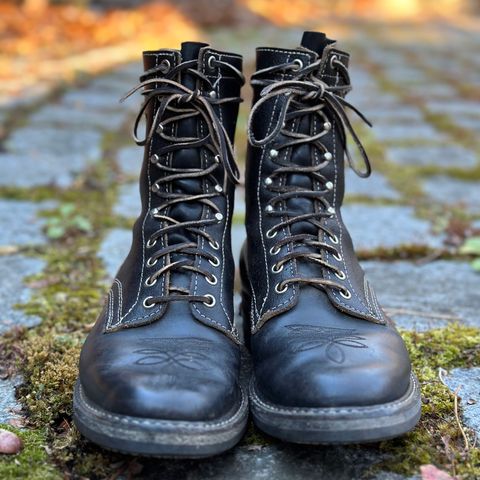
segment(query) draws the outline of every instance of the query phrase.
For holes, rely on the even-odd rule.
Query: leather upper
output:
[[[140,180],[142,211],[134,226],[130,252],[117,273],[103,309],[81,352],[80,365],[80,380],[88,398],[108,411],[142,417],[184,420],[207,420],[220,417],[239,404],[241,394],[239,386],[240,354],[238,335],[234,325],[233,298],[234,264],[231,249],[230,227],[233,210],[234,186],[222,164],[206,176],[203,172],[216,162],[216,151],[203,146],[176,149],[162,160],[167,167],[160,169],[151,161],[156,153],[169,144],[159,133],[160,125],[146,145]],[[239,96],[241,85],[238,77],[218,68],[212,58],[228,63],[241,72],[242,60],[240,56],[214,50],[205,44],[183,43],[181,51],[165,50],[144,52],[146,79],[162,77],[159,65],[170,71],[181,63],[199,59],[195,68],[211,81],[213,92],[203,80],[185,70],[172,80],[196,94],[212,100]],[[205,137],[206,124],[200,114],[168,123],[174,113],[166,111],[162,120],[165,124],[163,133],[181,143],[183,139]],[[216,121],[233,143],[239,102],[219,103],[211,102]],[[214,305],[208,306],[205,302],[184,300],[149,304],[147,298],[167,296],[172,286],[189,291],[196,299],[208,294],[215,299]],[[160,228],[182,222],[191,225],[200,220],[211,219],[216,212],[220,219],[199,229],[210,235],[214,242],[188,228],[175,229],[160,236],[153,242],[149,240]],[[210,282],[196,270],[169,270],[150,286],[147,279],[170,263],[184,262],[187,257],[195,260],[194,267],[207,271],[217,282]],[[165,255],[152,262],[155,253],[185,242],[193,242],[216,261],[209,262],[205,257],[177,253]],[[146,111],[146,132],[151,127],[162,100],[154,100]],[[155,217],[153,213],[167,199],[175,195],[188,200],[175,202]],[[170,167],[179,178],[162,184],[162,176],[171,175]],[[196,201],[195,195],[207,195],[207,201]],[[164,199],[152,191],[156,183]],[[201,170],[201,175],[192,179],[191,171]],[[161,214],[170,217],[169,223],[162,222]],[[164,88],[179,89],[173,84],[167,84]],[[202,112],[209,112],[202,102]]]
[[[344,131],[331,110],[325,105],[323,121],[316,115],[307,115],[283,125],[283,129],[263,146],[249,146],[246,171],[247,239],[241,254],[242,308],[247,323],[245,335],[253,356],[255,389],[264,402],[295,408],[310,408],[377,405],[399,399],[407,390],[410,382],[411,368],[407,350],[399,334],[381,309],[356,257],[350,236],[343,222],[340,210],[344,195]],[[257,71],[296,61],[304,68],[321,58],[316,76],[330,87],[342,85],[343,79],[333,59],[348,67],[349,55],[339,50],[332,41],[313,33],[326,44],[318,51],[302,48],[290,50],[271,48],[257,49]],[[255,139],[266,138],[274,129],[285,102],[291,101],[288,93],[264,102],[252,118],[250,135]],[[321,158],[322,151],[312,154],[311,144],[304,144],[282,149],[281,145],[292,138],[282,133],[284,128],[313,136],[325,130],[319,141],[332,158]],[[273,201],[279,190],[278,186],[324,192],[322,202],[307,197],[304,192],[292,196],[280,206]],[[279,164],[284,165],[290,162],[304,169],[321,164],[322,182],[315,182],[301,171],[278,175]],[[254,105],[267,94],[264,85],[291,79],[294,74],[284,72],[269,74],[267,69],[267,82],[254,85]],[[327,209],[327,205],[334,210],[320,221],[330,234],[306,221],[288,221],[292,218]],[[335,247],[339,255],[328,249],[288,241],[281,244],[283,238],[305,235],[318,236],[317,241]],[[279,288],[286,279],[297,278],[333,280],[345,290],[329,286],[319,288],[307,283],[288,283],[288,288]],[[310,263],[294,258],[276,268],[280,260],[296,251],[321,253],[322,263]],[[268,206],[272,204],[290,213],[280,217],[271,215]],[[335,275],[335,270],[324,267],[325,262],[345,273],[344,278]],[[273,228],[281,221],[285,222],[283,229]],[[340,295],[345,291],[351,294],[350,298]]]

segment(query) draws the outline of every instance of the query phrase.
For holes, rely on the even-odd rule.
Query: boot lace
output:
[[[337,248],[340,239],[325,225],[324,219],[333,217],[336,213],[325,197],[335,186],[322,174],[322,170],[333,160],[333,156],[322,143],[322,139],[332,128],[329,116],[340,126],[339,131],[341,142],[350,167],[361,177],[368,177],[371,172],[371,166],[367,155],[346,113],[347,108],[355,112],[367,125],[371,126],[370,122],[352,105],[343,98],[351,88],[348,70],[334,55],[330,60],[344,80],[342,85],[330,86],[316,76],[321,60],[317,60],[304,68],[300,60],[296,60],[257,71],[252,77],[252,85],[263,86],[259,99],[251,111],[248,130],[250,144],[259,147],[277,139],[269,152],[270,159],[278,166],[265,181],[265,187],[276,194],[266,205],[265,213],[269,216],[279,218],[279,222],[265,233],[268,238],[273,239],[280,230],[305,221],[315,227],[317,234],[303,233],[286,235],[271,247],[270,254],[276,256],[284,245],[291,244],[293,248],[273,265],[272,272],[278,274],[291,259],[317,264],[332,271],[338,279],[343,280],[347,277],[341,269],[325,260],[322,251],[328,251],[338,262],[343,260]],[[251,126],[260,107],[268,102],[275,101],[283,97],[284,101],[271,131],[262,138],[255,138]],[[308,284],[320,289],[335,288],[345,298],[351,298],[351,292],[337,281],[322,278],[295,276],[275,284],[276,293],[284,293],[291,284]],[[281,150],[310,144],[311,165],[303,166],[281,159]],[[314,204],[313,211],[300,214],[289,209],[288,200],[293,198],[304,198],[312,200]],[[295,131],[295,125],[305,116],[318,121],[322,127],[318,133],[310,129],[310,134]],[[352,138],[363,160],[364,170],[358,170],[346,145],[347,131]],[[280,180],[287,175],[307,175],[311,181],[311,189],[288,184]],[[288,80],[269,80],[262,77],[269,73],[292,73],[293,78]],[[283,138],[281,143],[277,138],[280,134]]]
[[[150,215],[160,223],[159,227],[149,238],[145,247],[152,251],[146,265],[153,270],[144,283],[148,287],[153,287],[161,276],[169,277],[175,272],[191,272],[203,275],[210,284],[215,285],[218,280],[214,274],[198,266],[196,260],[201,256],[215,267],[221,264],[219,258],[198,246],[200,237],[204,237],[215,251],[221,246],[208,231],[208,227],[223,222],[223,215],[213,199],[224,194],[228,182],[239,183],[239,172],[234,157],[233,147],[223,125],[214,110],[214,106],[242,102],[241,97],[216,98],[214,85],[198,68],[198,60],[186,61],[171,69],[168,60],[164,60],[159,66],[145,72],[139,83],[123,97],[122,101],[141,89],[144,101],[134,123],[133,136],[137,144],[141,146],[148,144],[156,133],[165,141],[165,145],[159,148],[150,158],[151,163],[163,173],[151,186],[151,191],[162,200],[161,206],[151,209]],[[192,295],[188,289],[167,283],[166,295],[160,296],[148,296],[144,301],[144,307],[151,308],[158,304],[176,301],[201,302],[212,308],[216,303],[214,295]],[[208,152],[205,168],[177,168],[167,164],[170,157],[178,150],[202,148]],[[208,213],[197,219],[180,221],[169,215],[170,208],[181,203],[200,204],[207,208]],[[205,134],[201,136],[175,136],[173,127],[178,121],[196,118],[201,121]],[[173,187],[176,181],[207,179],[213,187],[197,194],[177,193]],[[150,127],[144,139],[138,137],[138,127],[145,112],[151,103],[156,101],[156,109]],[[209,93],[202,95],[200,89],[192,90],[175,80],[181,72],[197,77]],[[228,71],[243,84],[245,78],[237,68],[212,56],[209,60],[209,65]],[[168,244],[168,235],[177,232],[188,233],[192,241]],[[219,185],[213,173],[220,168],[224,169],[223,186]],[[162,236],[165,240],[163,248],[158,249],[157,242]],[[155,267],[161,259],[165,259],[162,268]]]

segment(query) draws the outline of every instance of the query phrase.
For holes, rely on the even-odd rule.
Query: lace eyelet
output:
[[[332,153],[327,151],[328,152],[325,152],[323,156],[326,161],[330,161],[334,158],[333,157]]]
[[[344,280],[346,278],[346,274],[342,271],[337,271],[339,272],[335,272],[335,276],[341,280]]]
[[[216,285],[218,282],[218,278],[216,276],[212,274],[212,278],[206,277],[206,281],[211,285]]]
[[[330,216],[334,216],[336,212],[334,207],[330,207],[332,206],[328,207],[327,212]]]
[[[334,185],[331,181],[327,181],[329,182],[326,182],[325,186],[328,191],[329,191],[333,190],[334,186]]]
[[[145,281],[145,286],[150,287],[156,284],[157,282],[158,277],[153,279],[151,278],[153,277],[148,277]]]
[[[265,180],[265,182],[264,182],[266,186],[270,186],[273,182],[273,180],[269,177],[268,176]]]
[[[207,63],[208,67],[212,70],[216,69],[215,68],[215,66],[213,64],[216,60],[214,56],[212,55],[208,58]]]
[[[284,266],[284,264],[281,264],[279,267],[277,263],[276,263],[272,265],[271,271],[276,274],[281,272],[283,270]]]
[[[215,267],[218,267],[220,265],[220,261],[218,257],[214,257],[215,260],[210,259],[208,260],[211,265]]]
[[[214,190],[218,193],[222,193],[223,191],[223,190],[222,186],[221,186],[217,184],[216,186],[215,184]]]
[[[345,290],[340,290],[340,294],[342,297],[346,299],[350,299],[352,296],[351,292],[347,289]]]
[[[286,292],[288,289],[288,284],[285,284],[283,288],[280,288],[281,283],[277,283],[275,286],[275,291],[277,294],[281,294]]]
[[[152,164],[157,164],[159,162],[160,158],[161,157],[157,154],[153,154],[152,156],[151,154],[150,160]]]
[[[159,69],[163,74],[167,73],[170,69],[171,65],[170,61],[167,59],[163,59],[160,63]]]
[[[218,242],[214,240],[213,242],[209,242],[210,247],[215,250],[217,250],[221,247],[220,246]]]
[[[269,251],[270,254],[272,255],[276,255],[280,252],[280,248],[278,247],[272,246]]]
[[[267,205],[265,209],[265,212],[269,213],[273,212],[274,209],[272,205]]]
[[[222,221],[224,217],[223,214],[219,213],[217,213],[216,212],[215,217],[220,223]]]
[[[293,72],[294,71],[298,71],[302,69],[304,65],[302,60],[298,59],[294,59],[292,63],[297,67],[295,68],[292,67]]]
[[[154,239],[152,242],[152,239],[149,239],[147,242],[146,246],[147,248],[151,248],[156,245],[157,241],[157,239]]]
[[[271,149],[269,152],[269,156],[272,158],[277,158],[279,153],[278,150],[275,149]]]
[[[338,62],[338,56],[336,55],[332,55],[332,57],[330,59],[329,64],[330,62],[330,67],[333,69],[335,69],[334,64],[334,62]]]
[[[143,304],[144,308],[145,308],[149,309],[154,307],[155,305],[155,303],[150,303],[149,301],[154,298],[152,296],[148,296],[143,300]]]
[[[148,267],[151,267],[157,264],[158,260],[158,258],[153,259],[151,256],[149,259],[148,257],[147,263],[146,261]]]
[[[210,91],[208,95],[209,95],[210,98],[215,99],[217,98],[217,94],[215,90],[211,90],[213,91]]]
[[[278,233],[278,231],[276,231],[272,233],[271,229],[269,229],[266,233],[266,237],[270,239],[275,238]]]
[[[216,300],[214,296],[210,294],[207,294],[204,296],[210,299],[210,302],[202,302],[204,305],[210,308],[214,306],[216,304]]]
[[[340,262],[344,259],[343,258],[342,255],[337,252],[338,253],[332,254],[332,255],[334,259]]]
[[[330,241],[334,244],[338,244],[339,243],[339,239],[338,239],[337,235],[332,235],[334,236],[329,236]]]

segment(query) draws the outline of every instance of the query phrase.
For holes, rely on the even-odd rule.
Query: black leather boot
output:
[[[217,51],[204,44],[183,43],[181,50],[150,51],[143,54],[145,70],[140,84],[128,94],[143,89],[144,102],[135,124],[134,134],[138,144],[146,147],[140,179],[142,212],[134,227],[132,249],[117,274],[102,313],[88,337],[81,353],[79,378],[74,397],[74,420],[80,431],[91,440],[110,449],[144,455],[198,457],[216,454],[233,446],[243,435],[248,413],[247,397],[241,384],[241,344],[234,324],[233,303],[234,264],[231,251],[230,227],[233,208],[234,185],[238,180],[238,172],[233,156],[232,145],[240,97],[242,60],[240,56]],[[137,125],[145,112],[147,120],[145,140],[137,139]]]
[[[252,327],[246,333],[253,357],[254,375],[250,385],[250,401],[255,423],[266,432],[284,440],[301,443],[340,443],[373,441],[393,437],[412,429],[419,419],[421,403],[418,385],[403,341],[380,307],[354,253],[350,236],[342,220],[340,209],[344,194],[344,156],[361,177],[371,173],[368,159],[345,113],[347,107],[354,110],[343,98],[350,89],[348,70],[349,55],[320,33],[306,32],[299,49],[258,48],[257,53],[257,70],[252,79],[254,102],[249,125],[250,148],[248,154],[246,175],[247,223],[247,241],[242,252],[241,266],[244,322]],[[365,163],[365,171],[358,171],[352,162],[346,146],[347,133],[352,136]]]

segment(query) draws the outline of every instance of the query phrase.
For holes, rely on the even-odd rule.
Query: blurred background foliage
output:
[[[266,23],[282,26],[300,25],[335,17],[375,20],[395,20],[424,21],[433,16],[440,17],[463,16],[467,19],[470,12],[479,6],[475,0],[348,0],[332,2],[327,0],[182,0],[162,1],[118,0],[4,0],[0,4],[0,88],[2,97],[22,94],[26,88],[35,87],[38,81],[69,80],[80,71],[93,73],[138,57],[141,50],[161,47],[177,47],[182,40],[200,38],[205,29],[220,27],[244,28]]]

